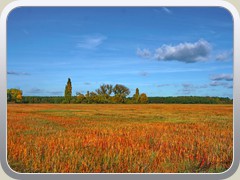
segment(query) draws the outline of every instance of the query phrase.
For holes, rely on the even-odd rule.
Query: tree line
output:
[[[136,87],[136,91],[133,97],[128,97],[130,93],[131,93],[129,88],[121,84],[112,85],[110,84],[104,84],[100,85],[100,87],[94,91],[89,92],[88,90],[86,94],[83,94],[79,92],[78,91],[74,97],[72,94],[72,85],[71,80],[69,77],[66,85],[64,93],[64,97],[60,96],[47,97],[37,96],[22,96],[22,91],[18,89],[8,89],[7,93],[8,99],[7,98],[8,103],[62,103],[66,104],[73,103],[96,104],[137,104],[139,103],[144,104],[148,103],[148,98],[145,92],[140,94],[138,87],[137,89]],[[17,94],[21,94],[18,97]]]
[[[131,93],[128,87],[125,86],[121,84],[111,85],[113,84],[104,84],[100,85],[100,87],[94,91],[87,91],[86,95],[79,92],[77,92],[75,97],[72,97],[72,87],[71,80],[69,77],[66,85],[65,88],[64,100],[63,103],[77,103],[98,104],[109,104],[107,103],[114,104],[114,103],[118,104],[129,103],[127,104],[134,103],[141,103],[143,104],[148,103],[148,98],[146,94],[144,93],[139,94],[139,90],[137,87],[135,93],[132,98],[127,98],[127,96]]]
[[[108,84],[102,84],[99,88],[94,91],[88,91],[84,94],[77,92],[75,96],[72,95],[72,85],[71,80],[69,77],[65,88],[64,96],[23,96],[22,90],[18,89],[7,89],[7,103],[43,103],[66,104],[70,104],[68,103],[77,104],[81,103],[84,104],[144,104],[148,103],[177,104],[232,104],[233,100],[229,98],[219,97],[188,96],[168,97],[148,97],[145,92],[140,94],[138,87],[132,97],[129,97],[130,92],[129,88],[123,85],[119,84],[114,85]]]
[[[232,104],[233,102],[233,100],[227,97],[214,97],[204,96],[206,97],[200,96],[180,96],[176,97],[148,97],[149,103],[154,103],[171,104]]]

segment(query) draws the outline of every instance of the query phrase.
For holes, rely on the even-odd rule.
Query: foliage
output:
[[[176,104],[232,104],[233,102],[233,100],[229,98],[217,97],[213,97],[205,96],[207,97],[199,96],[180,96],[176,97],[148,97],[149,103],[153,103]]]
[[[93,92],[88,91],[85,95],[81,93],[76,93],[76,96],[72,96],[72,86],[70,78],[68,78],[67,84],[65,87],[65,92],[64,97],[58,96],[22,96],[22,91],[18,89],[8,89],[7,98],[8,102],[22,103],[55,103],[53,104],[61,103],[65,104],[68,103],[77,104],[75,103],[90,104],[136,104],[157,103],[169,104],[167,103],[176,104],[232,104],[233,100],[229,98],[220,97],[216,97],[190,96],[166,97],[148,97],[146,93],[139,94],[139,88],[136,88],[135,94],[133,94],[133,97],[128,97],[130,93],[129,88],[121,84],[117,84],[114,86],[110,84],[103,84],[97,89]]]
[[[72,87],[71,80],[69,77],[66,85],[65,88],[65,95],[64,93],[65,100],[68,104],[69,103],[71,102],[72,94]]]
[[[22,90],[18,89],[11,88],[13,89],[8,89],[7,92],[7,102],[16,103],[21,103],[23,98],[22,95]]]
[[[63,96],[23,96],[22,104],[23,103],[36,104],[40,103],[44,103],[59,104],[63,103],[65,99]]]
[[[116,103],[124,103],[126,98],[126,95],[127,97],[130,93],[129,87],[128,89],[126,86],[120,84],[116,84],[113,89],[114,95],[114,99],[112,100]]]
[[[99,89],[96,90],[96,92],[98,95],[102,95],[106,97],[107,98],[108,97],[112,94],[113,90],[113,86],[109,84],[105,84],[101,85]]]
[[[144,93],[142,93],[139,97],[139,101],[138,99],[139,103],[143,104],[148,103],[148,98],[146,94]]]
[[[75,94],[77,95],[76,98],[77,99],[76,102],[79,103],[85,102],[86,98],[87,100],[87,95],[85,98],[84,94],[80,93]]]
[[[136,90],[135,94],[134,94],[132,99],[133,101],[133,103],[138,103],[139,101],[139,89],[137,87]]]

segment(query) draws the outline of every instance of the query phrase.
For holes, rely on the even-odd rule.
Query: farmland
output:
[[[222,172],[226,170],[231,166],[233,154],[233,120],[232,105],[171,104],[68,104],[8,104],[7,121],[7,157],[10,167],[17,172],[44,173],[49,172],[70,173],[175,173]]]

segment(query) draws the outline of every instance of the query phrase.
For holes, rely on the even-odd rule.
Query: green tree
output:
[[[113,86],[109,84],[104,84],[100,86],[96,91],[96,92],[101,100],[102,103],[108,103],[110,101],[110,97],[113,91]]]
[[[99,103],[99,96],[94,92],[90,92],[89,95],[89,103]]]
[[[130,90],[125,86],[120,84],[116,84],[113,89],[113,91],[115,95],[113,99],[114,99],[114,102],[119,103],[124,103],[126,98],[126,95],[127,97],[130,93]]]
[[[71,80],[69,77],[66,85],[65,88],[65,97],[64,95],[66,103],[70,103],[71,102],[72,94],[72,87]]]
[[[133,103],[139,103],[139,89],[137,87],[136,90],[135,95],[134,93],[132,100],[133,98]]]
[[[7,92],[7,101],[10,102],[17,103],[21,103],[23,98],[22,95],[22,90],[18,89],[14,89],[15,88],[11,89],[8,89]]]
[[[90,92],[88,90],[85,96],[86,102],[89,103],[90,103],[91,99],[90,98]]]
[[[96,92],[98,95],[101,95],[109,97],[112,93],[113,92],[113,88],[112,85],[106,84],[104,84],[100,86],[101,87],[97,89]]]
[[[139,103],[145,104],[148,103],[148,98],[146,94],[144,93],[142,93],[139,98]]]
[[[79,92],[77,92],[76,95],[76,102],[79,103],[83,103],[85,101],[86,97],[84,96],[85,95]]]

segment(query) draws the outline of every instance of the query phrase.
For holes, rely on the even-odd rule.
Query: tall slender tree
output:
[[[72,87],[71,80],[69,77],[66,85],[65,88],[65,100],[68,104],[69,103],[71,102],[72,94]]]
[[[133,101],[134,103],[138,103],[139,101],[139,90],[140,89],[136,88],[136,91],[134,95],[133,96]]]

